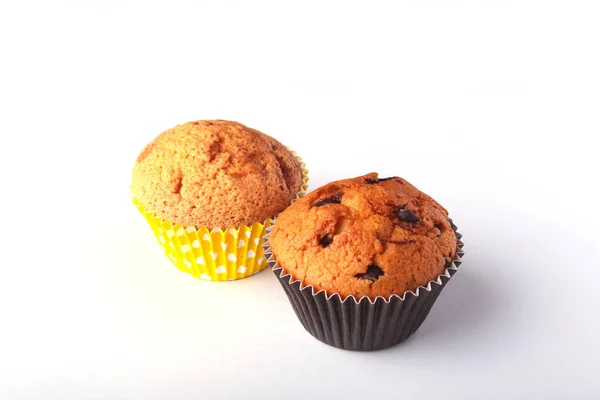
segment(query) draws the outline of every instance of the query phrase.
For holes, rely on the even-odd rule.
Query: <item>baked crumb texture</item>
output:
[[[387,299],[394,294],[400,296],[438,278],[455,258],[457,251],[457,239],[446,210],[434,200],[403,179],[398,177],[380,179],[375,172],[364,176],[330,183],[308,194],[279,215],[269,237],[269,242],[274,258],[282,269],[304,285],[311,285],[316,292],[323,289],[328,295],[339,294],[342,299],[352,295],[356,300],[366,296],[372,300],[379,296]]]
[[[146,219],[167,256],[178,269],[200,279],[218,281],[239,279],[250,276],[266,267],[263,246],[265,229],[272,225],[272,217],[305,194],[308,181],[308,172],[299,157],[272,138],[238,123],[225,121],[197,121],[180,125],[161,134],[142,151],[134,166],[132,182],[133,201]]]
[[[185,123],[163,132],[143,149],[135,163],[132,176],[132,191],[138,201],[162,219],[198,228],[220,228],[237,227],[263,221],[284,210],[302,189],[304,178],[301,164],[288,148],[269,136],[236,122],[216,120],[205,120]]]
[[[343,349],[365,351],[378,350],[393,346],[407,339],[422,325],[442,290],[461,264],[464,255],[462,237],[444,208],[404,180],[396,177],[381,179],[374,173],[362,177],[331,183],[309,194],[282,213],[273,226],[266,230],[265,257],[285,292],[295,313],[305,329],[313,336],[326,344]]]

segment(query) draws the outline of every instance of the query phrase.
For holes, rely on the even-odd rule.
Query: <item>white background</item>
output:
[[[0,235],[0,399],[202,399],[593,398],[600,397],[599,247],[598,146],[594,143],[600,132],[600,4],[596,1],[422,1],[396,2],[199,3],[57,2],[54,6],[24,2],[0,5],[0,204],[3,226]],[[466,259],[418,332],[401,346],[375,353],[345,352],[321,344],[302,329],[273,275],[268,270],[247,280],[220,284],[201,282],[179,272],[170,264],[128,196],[131,167],[141,148],[161,131],[190,119],[234,119],[269,134],[300,152],[311,171],[311,187],[372,171],[405,177],[446,206],[464,234]]]

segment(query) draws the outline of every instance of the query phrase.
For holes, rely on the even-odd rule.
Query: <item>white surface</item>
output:
[[[227,4],[192,7],[191,3],[158,7],[126,2],[82,4],[64,2],[54,8],[32,3],[0,6],[0,129],[1,205],[4,227],[0,235],[0,399],[223,399],[532,398],[596,398],[600,397],[599,296],[598,146],[592,141],[600,132],[600,58],[598,50],[600,5],[594,1],[439,1],[408,2],[397,8],[384,4]],[[235,119],[272,135],[300,152],[311,170],[311,187],[372,171],[403,176],[446,205],[465,236],[466,262],[444,291],[424,324],[412,339],[393,349],[374,353],[345,352],[320,344],[302,329],[273,275],[268,271],[239,282],[216,284],[197,281],[172,268],[128,197],[130,170],[138,153],[155,135],[177,123],[206,118]]]

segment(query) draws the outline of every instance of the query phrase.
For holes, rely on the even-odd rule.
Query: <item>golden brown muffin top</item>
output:
[[[457,240],[449,220],[447,211],[434,200],[400,177],[378,179],[376,172],[364,176],[330,183],[312,192],[293,204],[278,216],[269,239],[273,255],[283,270],[305,285],[312,285],[316,291],[324,290],[330,295],[337,293],[343,298],[352,295],[357,299],[367,296],[373,300],[378,296],[388,298],[394,294],[400,295],[426,285],[443,273],[456,254]]]
[[[176,126],[162,133],[146,146],[138,157],[133,169],[132,180],[132,190],[134,195],[147,210],[164,219],[187,226],[217,228],[237,227],[263,221],[284,210],[292,201],[300,190],[303,182],[301,164],[288,149],[270,136],[236,122],[216,120],[190,122]]]

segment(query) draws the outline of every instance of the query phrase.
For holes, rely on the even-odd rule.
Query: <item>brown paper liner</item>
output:
[[[317,339],[329,345],[347,350],[368,351],[383,349],[398,344],[412,335],[425,320],[437,298],[446,284],[455,273],[462,262],[463,249],[462,235],[458,233],[456,225],[450,221],[457,238],[457,253],[444,272],[425,286],[420,286],[414,291],[405,292],[402,296],[393,295],[389,298],[377,297],[373,301],[368,297],[363,297],[357,300],[354,296],[349,296],[342,300],[339,294],[329,295],[323,290],[316,292],[312,285],[303,285],[301,281],[295,280],[279,266],[270,249],[269,238],[273,226],[268,228],[265,237],[264,253],[268,263],[284,290],[298,318],[306,330]]]

